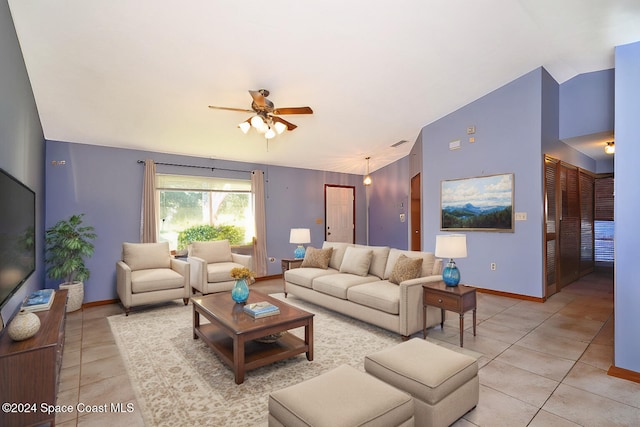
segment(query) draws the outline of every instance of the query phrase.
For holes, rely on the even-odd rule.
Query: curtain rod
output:
[[[212,167],[203,166],[189,165],[177,164],[171,163],[155,162],[156,165],[162,165],[182,167],[195,168],[204,169],[208,169],[212,171],[217,170],[233,172],[236,172],[251,173],[251,171],[231,169]],[[137,160],[138,165],[139,164],[143,164],[146,162],[142,160]]]

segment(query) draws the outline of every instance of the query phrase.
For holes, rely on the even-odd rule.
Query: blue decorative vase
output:
[[[442,276],[443,280],[447,286],[453,287],[458,285],[460,281],[460,272],[452,258],[447,264],[443,271]]]
[[[243,303],[247,301],[249,294],[249,288],[245,279],[237,279],[231,293],[232,299],[237,303]]]
[[[300,245],[295,249],[294,253],[294,257],[297,259],[303,259],[305,256],[306,251],[304,247],[301,245]]]

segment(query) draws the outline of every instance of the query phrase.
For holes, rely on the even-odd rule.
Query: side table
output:
[[[303,258],[283,258],[281,261],[281,265],[283,278],[284,288],[284,293],[285,299],[287,296],[286,285],[286,281],[284,277],[285,272],[288,270],[300,267],[303,261]]]
[[[476,289],[472,287],[461,285],[452,287],[448,286],[443,282],[434,282],[436,283],[423,284],[423,338],[427,337],[426,318],[427,305],[441,308],[441,329],[444,325],[445,315],[445,310],[453,311],[459,313],[460,325],[460,347],[463,347],[464,313],[473,309],[473,335],[476,336]]]

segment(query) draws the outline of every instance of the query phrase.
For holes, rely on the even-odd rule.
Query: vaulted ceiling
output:
[[[370,156],[372,171],[406,155],[424,126],[542,65],[560,84],[581,73],[613,68],[615,46],[640,40],[640,2],[636,0],[405,0],[397,2],[374,0],[275,1],[167,0],[68,0],[62,1],[8,0],[46,139],[358,174],[364,173],[366,156]],[[252,130],[246,136],[237,127],[250,113],[208,109],[209,104],[250,110],[251,98],[247,90],[269,89],[269,99],[278,107],[310,106],[315,114],[281,116],[299,127],[269,141]],[[396,147],[390,147],[401,140],[409,141]]]

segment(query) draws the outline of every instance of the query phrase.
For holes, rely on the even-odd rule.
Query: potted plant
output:
[[[45,262],[49,266],[47,273],[49,278],[65,280],[59,285],[60,289],[69,289],[67,307],[68,312],[80,309],[84,298],[84,285],[83,281],[89,278],[90,272],[84,263],[84,258],[92,256],[94,252],[93,240],[97,237],[92,226],[83,226],[82,224],[84,214],[73,215],[67,220],[60,220],[53,226],[46,230],[45,238],[47,250]]]

